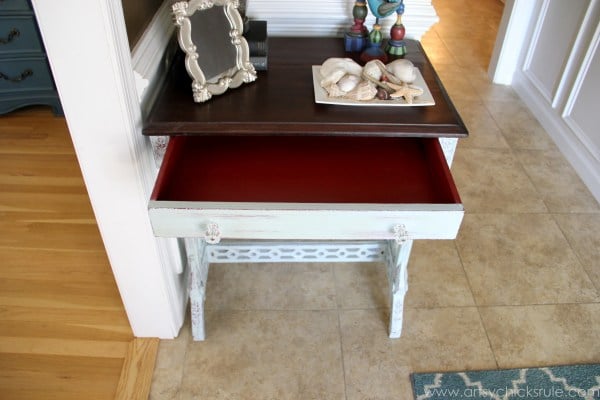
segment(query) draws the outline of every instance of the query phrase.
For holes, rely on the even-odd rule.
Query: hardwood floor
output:
[[[125,358],[133,337],[95,221],[64,118],[54,117],[48,107],[36,107],[0,116],[0,399],[114,399]]]

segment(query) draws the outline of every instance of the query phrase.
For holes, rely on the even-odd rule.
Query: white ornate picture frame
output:
[[[179,46],[186,53],[185,63],[187,72],[193,80],[192,85],[193,98],[195,102],[203,102],[209,100],[212,96],[221,94],[230,88],[235,88],[255,80],[257,76],[254,68],[249,59],[249,48],[245,39],[242,35],[243,29],[242,17],[238,11],[238,0],[191,0],[177,2],[172,5],[174,22],[178,30],[178,38]]]

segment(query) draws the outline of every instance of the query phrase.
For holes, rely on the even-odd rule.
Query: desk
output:
[[[318,104],[314,102],[311,65],[321,64],[327,57],[345,56],[342,39],[331,38],[271,38],[269,45],[269,71],[259,72],[257,81],[215,97],[206,103],[193,103],[189,79],[180,60],[175,62],[144,126],[144,135],[170,136],[164,158],[149,205],[149,214],[156,236],[185,238],[191,282],[190,296],[194,340],[205,339],[203,307],[209,264],[214,262],[339,261],[383,261],[387,263],[390,292],[390,337],[400,337],[404,295],[407,289],[407,266],[413,239],[455,239],[464,211],[449,169],[457,138],[468,135],[465,127],[418,42],[408,41],[408,57],[420,70],[435,100],[435,105],[426,107],[353,107]]]

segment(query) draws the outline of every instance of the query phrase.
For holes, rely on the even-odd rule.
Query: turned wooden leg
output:
[[[203,240],[196,238],[185,238],[185,245],[187,254],[188,266],[190,275],[189,284],[189,290],[191,314],[192,335],[194,340],[201,341],[205,339],[204,316],[204,304],[209,263],[206,256],[206,244]]]
[[[404,298],[408,288],[408,281],[407,270],[408,262],[413,242],[412,240],[406,240],[401,242],[389,241],[389,256],[387,260],[388,278],[389,282],[390,300],[391,304],[390,315],[389,338],[399,338],[402,332],[403,312]]]

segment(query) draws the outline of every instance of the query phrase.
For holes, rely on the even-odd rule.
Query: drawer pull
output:
[[[393,237],[397,244],[402,244],[410,239],[408,232],[405,225],[403,224],[398,224],[393,226]]]
[[[22,81],[33,75],[33,71],[30,69],[26,69],[19,75],[14,77],[10,77],[0,72],[0,78],[11,82],[17,83]]]
[[[12,28],[12,29],[9,33],[6,39],[4,38],[0,38],[0,44],[7,44],[14,40],[16,37],[20,36],[20,31],[16,28]]]
[[[206,230],[204,236],[204,240],[209,244],[217,244],[220,242],[221,238],[221,233],[218,224],[214,223],[208,223],[206,227]]]

